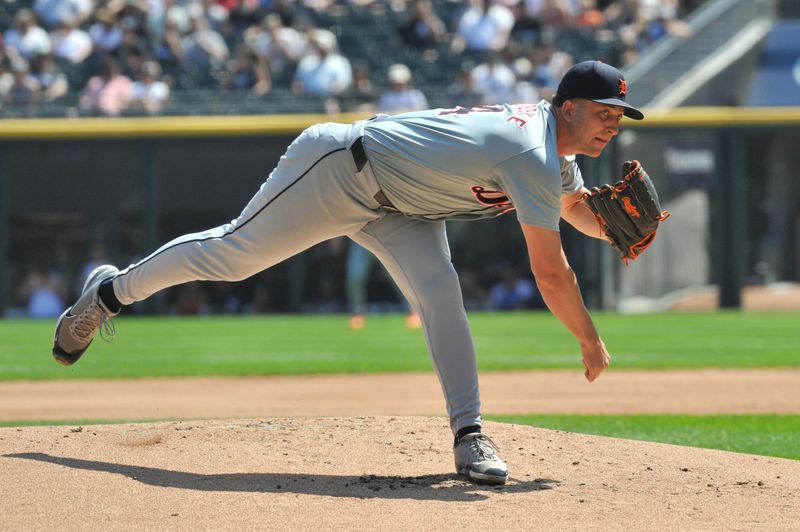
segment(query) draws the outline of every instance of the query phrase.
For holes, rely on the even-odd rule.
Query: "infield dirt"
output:
[[[33,411],[47,414],[43,419],[222,418],[110,425],[0,428],[0,530],[463,530],[800,530],[800,461],[607,438],[490,422],[486,427],[508,463],[512,477],[505,487],[474,486],[454,474],[450,436],[437,383],[432,374],[382,376],[108,381],[0,382],[0,419],[34,419]],[[594,413],[647,412],[704,413],[760,412],[800,413],[797,385],[800,370],[709,371],[693,372],[609,372],[589,386],[577,372],[488,373],[481,376],[486,412]]]

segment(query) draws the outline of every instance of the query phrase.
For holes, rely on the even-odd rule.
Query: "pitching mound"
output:
[[[486,430],[500,447],[510,469],[511,479],[504,487],[476,486],[453,474],[450,434],[444,418],[414,417],[356,417],[173,422],[116,425],[0,428],[0,491],[4,530],[52,530],[183,529],[188,530],[293,529],[573,529],[620,530],[643,529],[675,530],[698,529],[779,530],[800,529],[800,462],[584,435],[488,422]]]

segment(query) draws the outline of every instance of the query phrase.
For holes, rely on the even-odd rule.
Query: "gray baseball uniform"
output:
[[[273,172],[236,220],[217,228],[177,238],[113,278],[114,291],[122,305],[140,301],[169,286],[196,280],[233,281],[244,279],[325,240],[345,234],[377,256],[421,318],[431,359],[443,389],[453,431],[481,423],[476,357],[456,273],[451,262],[444,220],[492,217],[515,209],[519,221],[557,231],[560,214],[560,195],[578,190],[584,184],[574,160],[559,159],[556,151],[555,120],[548,102],[531,105],[512,105],[420,111],[346,125],[329,123],[309,127],[291,144]]]

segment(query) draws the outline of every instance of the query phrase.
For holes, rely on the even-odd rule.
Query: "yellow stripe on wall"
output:
[[[371,116],[363,113],[348,113],[334,115],[312,114],[286,115],[210,116],[178,116],[156,117],[16,119],[0,120],[0,140],[98,139],[153,138],[178,137],[216,137],[230,135],[243,136],[297,133],[318,122],[333,122],[348,123]],[[737,126],[787,126],[800,125],[800,107],[759,108],[712,107],[688,107],[666,110],[652,108],[643,110],[646,116],[644,121],[624,120],[625,127],[642,128],[702,127],[719,128]]]
[[[208,116],[97,118],[12,119],[0,120],[0,139],[34,140],[39,139],[104,139],[215,136],[234,135],[241,136],[297,133],[316,123],[329,121],[348,123],[369,117],[369,115],[351,113],[334,115],[269,115],[247,116]]]

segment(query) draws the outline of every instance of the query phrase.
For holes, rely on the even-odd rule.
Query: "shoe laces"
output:
[[[100,306],[97,302],[92,302],[78,315],[76,319],[70,327],[70,331],[75,339],[81,342],[87,342],[92,338],[96,330],[100,329],[100,336],[104,341],[109,342],[113,341],[116,333],[114,324],[105,311]]]
[[[468,441],[469,449],[483,460],[496,458],[496,454],[500,450],[489,437],[480,433],[479,435]]]

